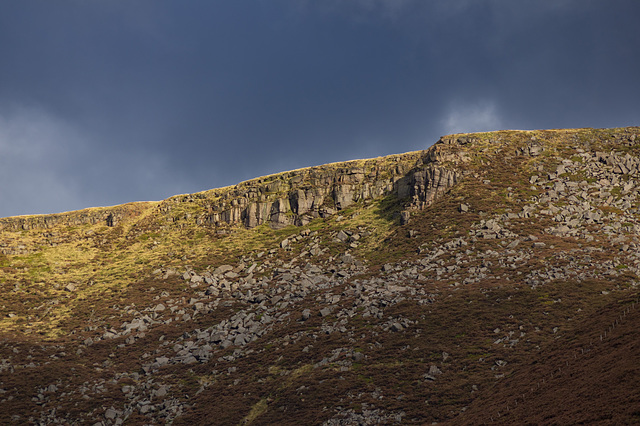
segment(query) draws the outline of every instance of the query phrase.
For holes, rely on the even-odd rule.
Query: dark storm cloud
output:
[[[637,124],[640,81],[635,75],[639,60],[640,37],[635,20],[640,9],[635,1],[517,1],[327,0],[213,1],[24,1],[0,4],[0,215],[52,212],[145,199],[159,199],[181,192],[192,192],[230,184],[259,175],[328,162],[427,148],[444,133],[505,128],[606,127]]]

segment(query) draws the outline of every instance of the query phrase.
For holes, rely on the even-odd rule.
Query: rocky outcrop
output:
[[[332,167],[324,166],[305,169],[246,182],[237,186],[234,190],[222,195],[221,199],[207,205],[211,213],[206,216],[206,222],[213,225],[232,224],[241,223],[250,228],[266,223],[275,228],[290,225],[304,225],[314,218],[329,216],[360,201],[376,198],[397,191],[398,183],[420,160],[420,153],[413,153],[406,156],[396,156],[391,161],[387,158],[339,164]]]
[[[198,225],[215,226],[236,225],[241,224],[249,228],[265,224],[275,228],[291,225],[303,226],[315,218],[329,216],[360,202],[387,196],[397,197],[408,209],[423,208],[432,203],[438,195],[453,186],[463,173],[455,166],[468,160],[466,152],[461,147],[474,141],[466,138],[444,137],[428,150],[363,160],[357,160],[302,169],[259,178],[244,182],[232,187],[211,190],[200,193],[172,197],[159,203],[157,209],[170,221],[186,219],[195,220]],[[88,209],[69,213],[15,217],[0,219],[0,229],[13,230],[48,229],[58,226],[71,226],[103,224],[110,227],[116,226],[123,221],[139,215],[142,210],[149,208],[150,203],[132,203],[120,206]],[[190,202],[194,207],[179,217],[175,216],[176,211],[182,212]]]
[[[461,171],[430,165],[415,171],[406,177],[407,185],[398,185],[397,194],[398,198],[408,198],[411,200],[410,207],[421,209],[431,204],[439,195],[455,185],[462,175]]]
[[[142,210],[146,209],[149,203],[131,203],[123,205],[108,207],[94,208],[71,212],[47,215],[17,216],[19,217],[0,218],[0,230],[10,230],[14,231],[34,229],[49,229],[60,226],[73,226],[103,224],[112,227],[125,220],[138,216]]]
[[[207,222],[214,225],[241,223],[250,228],[266,223],[275,228],[291,225],[303,226],[316,217],[326,217],[349,207],[355,203],[389,195],[408,200],[411,206],[421,208],[433,202],[437,195],[454,185],[460,173],[430,164],[409,168],[407,161],[387,170],[382,170],[373,166],[358,168],[338,168],[332,171],[324,172],[311,169],[295,172],[287,178],[281,178],[262,186],[252,187],[229,202],[215,203],[209,206],[212,212],[207,218]],[[276,187],[278,191],[268,192],[269,187]],[[309,184],[307,180],[313,180],[314,184]]]
[[[366,160],[358,160],[302,169],[256,179],[239,184],[232,188],[209,191],[196,200],[193,196],[175,197],[164,202],[160,209],[170,218],[175,203],[199,201],[206,213],[196,218],[197,223],[216,226],[241,224],[250,228],[265,224],[275,228],[291,225],[303,226],[315,218],[329,216],[360,202],[392,195],[405,203],[407,208],[423,208],[433,202],[439,194],[453,186],[461,176],[460,170],[442,164],[465,159],[458,153],[446,153],[440,147],[441,141],[429,150]]]

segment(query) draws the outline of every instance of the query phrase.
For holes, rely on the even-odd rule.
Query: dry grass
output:
[[[564,265],[555,253],[577,247],[577,241],[542,234],[549,222],[539,219],[512,219],[510,228],[521,235],[538,235],[547,245],[538,258],[512,271],[499,271],[503,277],[459,288],[430,277],[408,284],[437,295],[436,302],[422,306],[411,298],[385,309],[383,321],[400,317],[413,321],[402,333],[380,333],[377,319],[355,316],[349,320],[349,333],[323,333],[321,317],[314,316],[304,323],[292,320],[248,346],[254,351],[233,362],[238,372],[234,377],[226,374],[227,363],[216,359],[207,364],[168,366],[155,379],[172,385],[176,395],[189,394],[192,407],[174,424],[193,424],[205,418],[221,424],[319,424],[333,416],[338,405],[361,413],[364,404],[389,412],[403,411],[417,423],[456,421],[465,424],[480,424],[501,407],[496,400],[514,402],[518,395],[566,360],[570,351],[585,345],[629,303],[634,274],[620,274],[613,283],[607,280],[553,281],[535,289],[522,284],[522,276],[546,264]],[[191,294],[189,286],[177,276],[162,281],[151,273],[158,267],[214,267],[278,247],[279,242],[300,232],[296,226],[282,229],[229,227],[227,235],[195,222],[209,204],[236,189],[231,187],[136,207],[136,214],[114,227],[98,224],[0,232],[0,241],[12,247],[23,245],[25,254],[0,255],[1,289],[0,330],[6,345],[0,345],[0,360],[27,355],[46,368],[2,375],[2,387],[11,395],[22,396],[4,403],[0,423],[10,423],[10,413],[36,413],[44,408],[32,401],[34,384],[45,385],[63,378],[73,387],[95,379],[111,380],[116,373],[140,371],[143,354],[157,347],[160,337],[176,340],[186,330],[203,329],[231,316],[237,306],[222,307],[189,323],[164,324],[152,329],[138,344],[119,347],[121,340],[100,341],[76,356],[77,342],[94,333],[122,322],[122,307],[136,305],[137,310],[150,306],[161,291],[176,299]],[[588,130],[508,131],[466,135],[476,141],[463,147],[445,145],[439,148],[445,154],[464,148],[469,156],[455,166],[466,172],[462,181],[428,208],[414,214],[410,223],[400,227],[397,214],[403,206],[393,197],[354,205],[340,213],[343,219],[316,219],[307,226],[328,250],[321,260],[348,250],[367,261],[370,270],[355,279],[377,276],[383,263],[418,260],[419,252],[468,233],[473,223],[498,213],[517,212],[536,192],[531,190],[528,177],[538,165],[550,172],[562,156],[587,143],[604,151],[639,129]],[[629,355],[635,361],[637,333],[631,328],[577,371],[575,376],[585,378],[605,362],[615,364]],[[337,348],[355,348],[366,356],[342,372],[337,363],[313,367]],[[97,402],[76,398],[60,402],[59,410],[77,418],[96,408]],[[105,407],[124,403],[120,387],[133,381],[129,378],[108,385],[99,403]],[[372,233],[355,249],[333,241],[333,235],[342,230]],[[515,154],[534,137],[545,141],[546,151],[533,159]],[[395,165],[397,157],[335,164],[325,167],[366,167],[370,164]],[[289,179],[307,170],[299,170],[245,182],[239,186]],[[516,418],[523,419],[552,402],[542,394]],[[287,251],[278,248],[273,261],[289,261],[305,249],[302,243]],[[474,252],[505,250],[497,239],[475,242]],[[521,338],[516,346],[496,344],[496,328]],[[303,308],[316,309],[314,293],[291,312],[291,318],[298,318]],[[285,346],[282,338],[303,331],[316,335]],[[612,404],[622,413],[632,391],[627,387]],[[609,250],[591,254],[594,264],[614,259],[615,252]],[[422,378],[433,364],[444,372],[435,382]],[[148,423],[145,417],[137,413],[128,418],[131,424]],[[51,358],[64,343],[67,358]],[[637,378],[637,368],[626,364],[622,370]],[[561,386],[552,389],[556,398],[568,390]],[[461,202],[470,205],[469,213],[458,212]],[[63,289],[69,282],[78,285],[74,292]],[[354,301],[345,296],[341,303],[347,306]],[[496,367],[500,360],[507,360],[506,367]],[[108,358],[114,366],[102,366]]]

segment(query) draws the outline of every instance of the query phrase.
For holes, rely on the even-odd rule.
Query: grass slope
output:
[[[235,361],[232,372],[223,362],[166,366],[161,372],[163,382],[189,401],[189,406],[174,424],[210,423],[215,424],[319,424],[344,411],[356,415],[374,411],[389,424],[403,418],[415,423],[448,422],[455,424],[503,423],[555,424],[596,423],[620,424],[640,421],[638,322],[636,275],[619,263],[619,250],[604,234],[591,241],[552,235],[544,230],[555,224],[549,216],[510,218],[510,230],[522,238],[532,236],[545,245],[514,268],[503,266],[497,259],[512,256],[503,239],[477,239],[472,245],[442,253],[442,267],[468,256],[465,272],[489,266],[495,278],[460,286],[461,278],[438,279],[435,274],[406,279],[405,284],[435,296],[432,304],[421,304],[411,298],[386,307],[382,320],[357,314],[348,323],[348,333],[324,333],[323,326],[339,318],[314,315],[306,322],[296,321],[304,308],[317,312],[317,303],[328,293],[341,295],[340,306],[352,306],[357,300],[350,290],[357,280],[386,279],[385,264],[412,266],[444,244],[474,232],[480,222],[493,217],[519,213],[530,200],[541,195],[545,188],[531,186],[530,176],[553,173],[564,157],[579,160],[578,151],[611,152],[640,156],[640,147],[629,138],[640,132],[638,128],[507,131],[451,136],[451,140],[467,138],[469,143],[441,144],[434,149],[446,165],[450,153],[463,151],[466,161],[455,165],[465,177],[445,195],[423,210],[413,212],[410,224],[400,226],[398,215],[404,204],[391,197],[356,204],[334,216],[313,221],[305,227],[322,243],[323,253],[311,258],[305,245],[279,248],[284,239],[294,240],[302,229],[293,226],[275,230],[263,225],[253,229],[237,227],[222,230],[196,223],[202,204],[176,202],[169,219],[161,203],[135,204],[135,214],[110,228],[105,223],[0,232],[0,243],[15,254],[0,254],[0,359],[11,360],[0,365],[2,424],[19,423],[53,407],[71,419],[127,402],[121,389],[138,382],[121,374],[140,371],[142,360],[154,358],[160,343],[215,325],[238,310],[232,302],[188,324],[175,322],[150,329],[132,345],[122,347],[120,340],[102,340],[85,349],[78,342],[118,326],[133,313],[158,304],[158,297],[189,300],[197,290],[179,276],[189,268],[200,271],[245,261],[262,265],[269,260],[280,267],[305,263],[332,264],[346,251],[364,262],[364,270],[329,291],[315,290],[313,297],[291,308],[291,320],[250,344],[253,351]],[[554,279],[541,286],[528,286],[523,278],[545,268],[577,263],[564,253],[595,248],[584,270],[608,263],[618,265],[619,275],[578,280]],[[39,403],[36,389],[55,382],[70,389],[102,383],[101,399],[65,398],[60,392],[51,394],[55,402]],[[341,229],[369,235],[350,248],[334,238]],[[408,320],[402,332],[381,332],[380,321]],[[214,200],[231,187],[193,195],[195,199]],[[141,411],[130,414],[127,424],[145,424],[150,420]],[[537,156],[522,155],[530,145],[543,144],[545,149]],[[40,365],[12,373],[8,363]],[[425,377],[433,365],[443,373],[434,380]],[[603,213],[614,215],[620,213],[613,207],[601,206]],[[179,274],[161,280],[160,275],[171,268]],[[235,353],[231,347],[215,355],[221,358]],[[506,336],[518,344],[495,343]],[[468,213],[460,214],[460,204],[468,205]]]

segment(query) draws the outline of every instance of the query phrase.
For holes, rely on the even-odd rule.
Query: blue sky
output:
[[[57,212],[142,200],[158,200],[174,195],[229,185],[257,176],[324,163],[425,149],[447,133],[508,129],[627,126],[640,124],[640,32],[637,25],[640,3],[633,0],[503,0],[238,0],[234,1],[100,0],[22,0],[0,2],[0,216]]]

